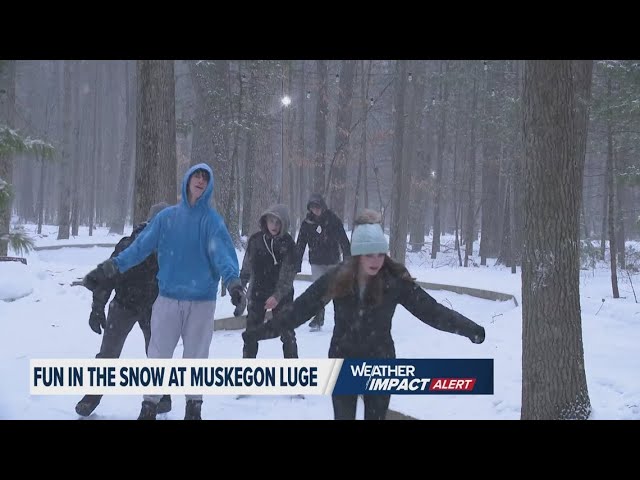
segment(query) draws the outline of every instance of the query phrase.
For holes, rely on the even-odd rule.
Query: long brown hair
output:
[[[404,265],[395,261],[385,254],[383,265],[377,274],[371,278],[365,292],[365,302],[375,305],[381,303],[386,280],[389,276],[401,279],[415,281]],[[329,300],[344,297],[349,295],[356,294],[358,287],[357,281],[360,261],[360,256],[352,256],[343,262],[338,268],[332,283],[329,288],[328,294]],[[354,229],[357,225],[379,223],[381,216],[376,212],[371,210],[366,209],[354,220]]]

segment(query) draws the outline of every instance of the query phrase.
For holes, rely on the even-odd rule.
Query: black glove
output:
[[[96,290],[99,286],[109,279],[113,278],[118,272],[117,268],[112,259],[108,259],[108,260],[100,264],[94,269],[89,272],[83,279],[83,286],[89,290],[92,291]]]
[[[89,319],[89,324],[91,329],[97,334],[101,334],[101,327],[106,330],[106,319],[105,315],[104,310],[94,308],[91,312]]]
[[[86,275],[83,279],[82,285],[89,290],[92,291],[96,290],[99,286],[105,279],[101,269],[95,268]]]
[[[110,279],[116,276],[118,272],[118,268],[112,258],[110,258],[98,265],[98,267],[102,272],[106,279]]]
[[[482,326],[478,326],[477,331],[469,337],[472,343],[476,344],[480,344],[484,342],[485,338],[485,330]]]
[[[243,295],[241,299],[239,304],[236,307],[233,313],[235,317],[239,317],[242,316],[247,306],[247,300],[246,295]]]
[[[241,282],[239,279],[233,279],[227,286],[227,290],[229,291],[231,298],[231,302],[234,306],[238,307],[242,301],[243,297],[245,297],[245,292]]]
[[[279,326],[274,325],[273,321],[268,321],[261,324],[254,329],[246,330],[242,333],[242,338],[245,343],[276,338],[281,336],[281,332]]]

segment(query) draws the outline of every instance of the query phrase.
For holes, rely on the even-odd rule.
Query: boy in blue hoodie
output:
[[[102,263],[89,276],[111,278],[119,272],[123,273],[141,262],[152,252],[157,251],[159,293],[152,310],[151,325],[151,336],[147,358],[171,358],[181,336],[183,340],[183,358],[208,358],[213,334],[213,326],[218,284],[221,277],[231,296],[232,303],[237,306],[245,293],[240,282],[238,258],[231,237],[221,216],[210,205],[214,182],[212,170],[207,164],[201,163],[191,167],[184,176],[182,184],[182,202],[162,210],[129,247],[118,255]],[[138,420],[155,420],[157,412],[157,407],[162,395],[145,395]],[[202,395],[186,395],[185,420],[201,420]]]

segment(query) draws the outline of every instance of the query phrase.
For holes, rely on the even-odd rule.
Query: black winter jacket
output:
[[[383,266],[378,275],[383,275],[384,283],[382,302],[376,305],[367,304],[356,291],[344,297],[333,299],[335,315],[335,324],[328,354],[329,358],[396,358],[395,348],[391,333],[393,315],[398,304],[402,305],[411,313],[424,323],[439,330],[467,337],[476,343],[481,343],[484,339],[484,328],[459,313],[440,304],[414,281],[398,278]],[[309,320],[328,302],[327,293],[339,269],[345,267],[342,263],[327,272],[315,282],[291,304],[270,321],[262,325],[255,333],[260,339],[275,338],[281,328],[296,328]]]
[[[99,309],[103,311],[114,289],[116,291],[114,299],[119,305],[134,312],[138,313],[151,308],[158,295],[158,285],[156,276],[158,271],[157,257],[155,253],[148,256],[143,262],[124,273],[119,273],[113,278],[102,282],[98,288],[93,291],[93,309]],[[146,227],[147,222],[143,222],[134,228],[131,235],[121,238],[110,257],[113,258],[128,247]]]
[[[307,209],[312,202],[322,205],[322,213],[318,218],[309,210],[305,219],[300,227],[296,242],[296,246],[298,253],[298,267],[297,271],[301,271],[301,266],[305,248],[309,246],[309,263],[317,265],[335,265],[341,261],[340,252],[342,252],[342,261],[350,256],[350,243],[343,226],[342,220],[332,211],[328,209],[324,200],[320,195],[312,195],[309,200]]]
[[[259,221],[260,230],[252,235],[248,240],[240,274],[240,279],[245,288],[250,283],[249,294],[249,300],[264,302],[272,295],[279,302],[284,300],[293,301],[293,283],[296,275],[297,255],[294,240],[288,232],[290,222],[287,208],[283,204],[270,206],[261,216]],[[266,218],[269,214],[281,219],[281,232],[277,235],[272,237],[267,227]]]

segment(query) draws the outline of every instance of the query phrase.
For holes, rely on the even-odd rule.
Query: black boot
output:
[[[316,314],[312,321],[309,324],[309,326],[312,331],[316,331],[321,330],[321,329],[324,324],[324,310],[322,310],[317,314]]]
[[[283,349],[283,354],[284,358],[298,358],[298,350],[295,332],[290,330],[284,332],[281,336],[282,345]]]
[[[157,412],[158,414],[162,414],[170,412],[172,408],[172,404],[170,395],[164,395],[161,399],[157,406]]]
[[[201,416],[201,412],[202,400],[189,400],[186,402],[185,415],[184,420],[202,420]]]
[[[249,341],[244,343],[243,348],[243,358],[256,358],[258,353],[259,345],[257,341]]]
[[[99,404],[103,395],[86,395],[76,404],[75,410],[78,415],[86,417],[92,414],[95,409]]]
[[[143,401],[142,404],[141,410],[139,415],[138,420],[156,420],[157,410],[157,405],[150,401]]]

